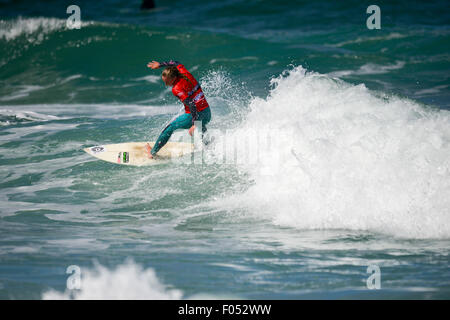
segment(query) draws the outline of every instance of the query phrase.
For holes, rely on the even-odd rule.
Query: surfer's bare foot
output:
[[[145,147],[147,152],[147,155],[149,159],[153,159],[153,155],[151,153],[151,148],[148,142]]]

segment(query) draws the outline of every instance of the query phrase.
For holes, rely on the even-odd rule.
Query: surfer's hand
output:
[[[160,63],[156,61],[151,61],[153,62],[149,62],[147,65],[147,67],[151,68],[152,69],[158,69],[160,67]]]
[[[192,125],[192,126],[189,130],[189,134],[192,136],[196,127],[194,126],[196,125]]]

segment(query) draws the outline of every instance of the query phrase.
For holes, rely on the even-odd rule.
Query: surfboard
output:
[[[153,165],[167,161],[174,158],[181,157],[194,151],[194,146],[192,143],[180,142],[168,142],[164,147],[160,149],[155,159],[149,159],[145,146],[148,143],[152,148],[155,142],[128,142],[129,143],[124,143],[93,146],[83,149],[87,153],[101,160],[121,165],[142,166]]]

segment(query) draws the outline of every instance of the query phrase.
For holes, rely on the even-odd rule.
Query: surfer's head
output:
[[[165,68],[162,73],[162,79],[164,83],[168,86],[171,86],[177,78],[181,76],[180,72],[179,71],[176,67],[177,66],[171,66]]]
[[[172,86],[176,79],[179,78],[183,78],[189,82],[191,82],[184,74],[180,73],[177,67],[175,66],[171,66],[165,68],[162,73],[162,79],[166,86]]]

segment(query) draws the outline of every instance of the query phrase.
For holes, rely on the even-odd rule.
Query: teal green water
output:
[[[85,298],[208,298],[289,299],[449,299],[450,288],[449,257],[450,233],[450,54],[450,14],[446,2],[381,1],[381,30],[368,30],[366,24],[368,2],[208,1],[156,1],[158,9],[147,12],[138,11],[139,1],[79,1],[83,23],[80,30],[66,29],[68,1],[2,2],[0,11],[0,299]],[[160,79],[160,72],[146,68],[147,61],[181,60],[200,82],[212,109],[211,133],[216,137],[215,145],[206,151],[204,164],[166,163],[153,167],[126,167],[95,160],[81,150],[85,147],[132,141],[155,140],[159,132],[183,108]],[[257,163],[227,154],[226,144],[233,140],[247,143],[253,132],[272,133],[271,144],[260,138]],[[66,269],[73,264],[81,268],[82,290],[68,290]],[[367,286],[369,265],[380,267],[382,288],[371,291]]]

